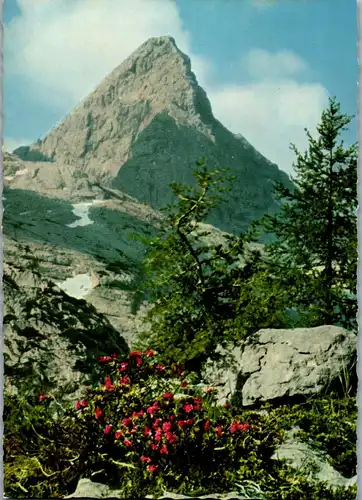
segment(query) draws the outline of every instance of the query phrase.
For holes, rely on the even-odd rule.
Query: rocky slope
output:
[[[5,385],[7,389],[17,391],[51,393],[65,397],[78,392],[87,381],[91,381],[91,374],[96,374],[96,358],[108,351],[127,353],[128,347],[124,339],[111,325],[105,316],[97,312],[93,306],[85,301],[71,298],[51,282],[47,282],[35,271],[12,265],[5,264],[3,281],[5,298],[3,326],[4,332],[4,356],[6,381]]]
[[[249,222],[267,211],[274,210],[278,207],[272,195],[273,181],[290,182],[287,176],[260,154],[241,136],[233,134],[214,118],[210,103],[204,91],[198,84],[191,67],[190,59],[179,50],[173,38],[161,37],[148,40],[116,69],[56,127],[30,148],[21,148],[16,151],[23,159],[49,159],[56,163],[56,169],[50,162],[43,162],[32,178],[42,183],[48,172],[54,173],[51,190],[56,183],[66,189],[74,182],[79,183],[85,190],[95,183],[100,183],[120,190],[157,209],[169,203],[173,197],[168,183],[175,182],[193,183],[191,172],[196,161],[205,155],[211,167],[229,167],[235,178],[227,203],[215,213],[210,222],[224,230],[232,232],[245,230]]]
[[[3,195],[5,214],[3,222],[4,240],[4,259],[7,264],[24,269],[34,269],[45,279],[61,287],[67,294],[75,298],[84,298],[109,320],[112,326],[123,335],[130,344],[142,327],[142,319],[147,310],[147,304],[134,301],[139,269],[139,262],[146,250],[132,235],[151,230],[158,226],[162,217],[160,213],[117,190],[104,188],[90,189],[86,195],[86,186],[69,185],[69,189],[61,189],[56,186],[56,175],[47,177],[38,163],[26,162],[6,153],[4,161],[5,185]],[[200,229],[210,231],[212,240],[224,241],[223,232],[213,226],[202,224]],[[44,176],[44,184],[32,174],[37,171]],[[56,173],[59,166],[52,163],[52,167]],[[11,301],[11,297],[5,293],[5,301]]]

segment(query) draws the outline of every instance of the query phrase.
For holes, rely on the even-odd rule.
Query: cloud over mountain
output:
[[[27,0],[18,0],[22,14],[5,27],[5,63],[7,74],[27,79],[29,98],[58,110],[59,117],[64,116],[79,100],[83,98],[115,67],[148,38],[168,34],[173,36],[181,50],[190,55],[193,69],[200,83],[207,91],[216,116],[235,132],[241,132],[254,146],[289,173],[293,157],[289,150],[289,143],[293,142],[303,148],[305,144],[303,127],[314,129],[327,98],[327,91],[321,84],[308,80],[308,65],[295,54],[286,50],[272,54],[263,50],[255,49],[248,53],[240,70],[244,75],[249,75],[249,83],[216,81],[213,75],[218,74],[214,62],[195,53],[189,34],[184,28],[176,3],[171,0],[134,0],[130,2],[120,2],[116,0],[45,0],[34,3]]]

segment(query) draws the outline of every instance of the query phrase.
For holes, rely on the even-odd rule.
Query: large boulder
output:
[[[263,329],[248,339],[248,343],[236,348],[232,351],[229,365],[226,370],[224,365],[218,365],[211,362],[206,368],[204,374],[205,381],[217,390],[219,403],[223,404],[226,400],[235,396],[242,399],[243,406],[252,406],[260,403],[276,401],[282,398],[303,397],[320,394],[327,389],[348,383],[348,378],[353,380],[353,366],[356,360],[357,336],[341,327],[327,325],[313,328],[279,329]]]
[[[349,487],[356,484],[357,476],[350,478],[346,478],[331,466],[329,462],[328,455],[317,448],[311,439],[309,444],[298,439],[297,434],[300,429],[297,426],[288,432],[285,440],[276,450],[272,457],[274,460],[285,461],[290,466],[297,470],[304,470],[308,475],[311,482],[324,482],[331,488]]]
[[[313,328],[301,328],[286,330],[269,329],[261,330],[254,336],[251,344],[246,346],[242,355],[239,376],[244,382],[242,388],[242,400],[244,405],[252,405],[259,402],[270,401],[280,398],[295,396],[307,396],[320,394],[347,373],[356,356],[357,340],[356,335],[340,327],[326,325]]]

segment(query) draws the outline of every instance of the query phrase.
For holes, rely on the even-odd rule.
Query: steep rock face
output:
[[[128,353],[128,347],[124,339],[111,325],[105,316],[97,312],[94,307],[85,301],[72,298],[68,296],[52,283],[44,280],[38,273],[5,264],[4,275],[4,339],[5,383],[6,389],[14,391],[21,389],[31,393],[48,392],[67,397],[77,393],[85,382],[92,380],[92,375],[96,375],[97,357],[109,352],[118,352],[124,355]]]
[[[228,166],[236,178],[227,203],[208,221],[227,231],[243,231],[250,221],[264,213],[278,208],[272,194],[272,185],[274,181],[289,183],[289,177],[259,153],[241,136],[234,135],[214,118],[209,101],[204,90],[199,86],[191,67],[190,59],[178,49],[172,37],[161,37],[148,40],[116,69],[54,129],[41,141],[31,147],[30,152],[33,156],[37,150],[40,155],[87,176],[90,182],[96,181],[120,190],[157,209],[172,201],[172,193],[169,187],[170,182],[194,183],[191,173],[196,161],[205,155],[211,168]]]

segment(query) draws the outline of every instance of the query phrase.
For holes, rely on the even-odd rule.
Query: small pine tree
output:
[[[170,184],[179,201],[165,208],[165,223],[158,237],[141,239],[148,247],[144,265],[144,273],[147,278],[142,286],[152,307],[146,319],[150,329],[141,334],[136,345],[142,348],[155,348],[166,363],[178,362],[184,364],[186,370],[199,374],[206,359],[220,359],[220,354],[216,350],[217,346],[226,347],[229,343],[239,341],[247,334],[258,330],[258,320],[267,326],[279,326],[270,310],[264,308],[256,313],[261,301],[255,293],[255,283],[252,278],[259,269],[261,261],[260,252],[247,246],[244,236],[224,235],[224,243],[218,243],[209,231],[200,231],[199,223],[203,221],[220,200],[220,193],[227,190],[223,183],[231,179],[224,176],[226,169],[208,172],[205,159],[198,162],[194,174],[198,185],[195,189],[177,184]],[[205,235],[209,237],[209,241],[204,240]],[[268,322],[268,316],[274,319]]]
[[[309,142],[308,150],[304,154],[299,152],[295,146],[291,146],[296,155],[294,189],[289,189],[281,185],[276,186],[277,196],[285,202],[277,215],[267,215],[257,224],[267,232],[275,235],[275,240],[266,246],[266,254],[270,264],[270,274],[275,276],[288,293],[290,305],[307,314],[309,326],[324,324],[339,324],[354,329],[357,306],[356,294],[357,260],[357,227],[356,223],[357,195],[357,144],[345,148],[340,136],[353,117],[340,113],[340,106],[335,99],[330,99],[329,107],[323,111],[320,123],[317,128],[318,135],[315,139],[306,129]]]

